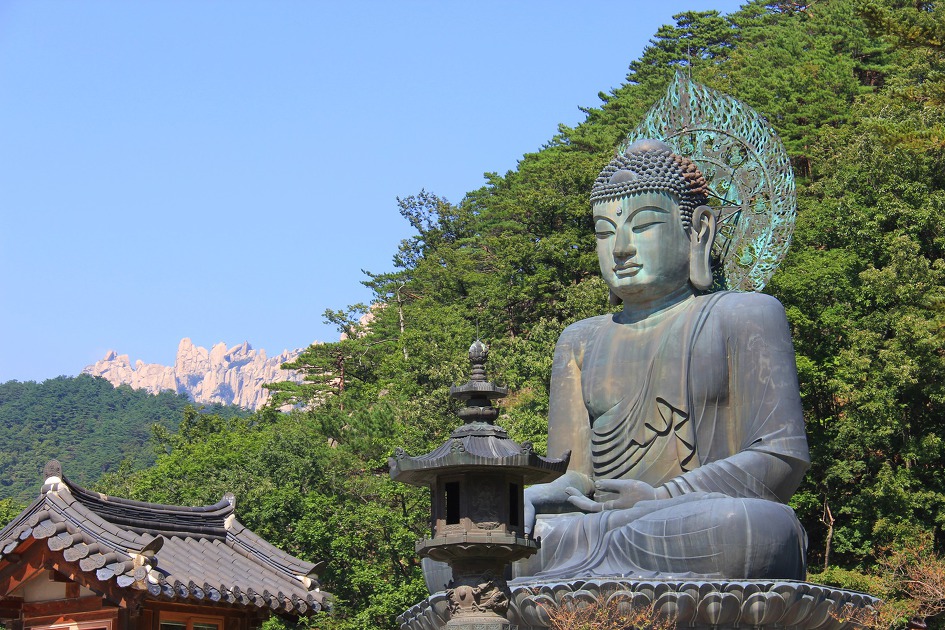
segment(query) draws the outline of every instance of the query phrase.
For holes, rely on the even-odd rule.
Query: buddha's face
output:
[[[603,278],[616,296],[626,303],[635,304],[658,303],[661,299],[674,294],[689,284],[690,239],[681,223],[678,201],[675,196],[664,192],[645,192],[613,200],[598,202],[593,206],[598,257]]]

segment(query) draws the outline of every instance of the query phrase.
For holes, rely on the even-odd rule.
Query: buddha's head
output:
[[[705,290],[712,285],[710,253],[716,229],[715,215],[706,203],[708,190],[705,178],[691,160],[673,153],[667,144],[654,140],[639,140],[609,163],[597,178],[591,195],[599,261],[604,280],[610,288],[612,302],[657,304],[664,298],[678,294],[686,289]]]

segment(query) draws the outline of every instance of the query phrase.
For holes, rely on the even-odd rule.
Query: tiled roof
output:
[[[277,613],[310,614],[326,606],[327,594],[319,591],[316,573],[317,566],[282,552],[240,524],[234,516],[235,500],[231,493],[212,506],[186,507],[147,503],[111,497],[84,489],[65,478],[57,461],[46,464],[46,481],[38,498],[0,532],[0,562],[28,539],[45,540],[49,549],[102,581],[113,580],[120,587],[147,591],[152,598],[206,603],[215,602],[269,609]]]

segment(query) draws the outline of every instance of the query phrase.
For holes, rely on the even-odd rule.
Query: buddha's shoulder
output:
[[[577,321],[566,327],[560,336],[558,343],[575,344],[581,343],[594,335],[602,328],[614,324],[614,314],[605,314]]]
[[[775,298],[766,294],[751,292],[741,292],[729,291],[716,294],[703,295],[696,298],[697,305],[704,305],[710,308],[710,317],[720,323],[738,326],[749,323],[763,323],[775,321],[779,322],[785,320],[785,311],[781,303]]]
[[[719,293],[703,295],[696,298],[696,303],[705,303],[714,302],[713,310],[744,312],[748,313],[755,312],[783,312],[783,307],[779,301],[772,296],[763,293],[751,292],[724,291]]]

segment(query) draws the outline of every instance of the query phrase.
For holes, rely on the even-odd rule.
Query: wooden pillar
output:
[[[117,622],[117,630],[151,630],[149,623],[144,623],[150,621],[150,619],[143,619],[142,613],[145,612],[142,605],[141,598],[134,597],[127,599],[125,605],[119,608]],[[150,617],[150,611],[147,611],[147,617]]]

